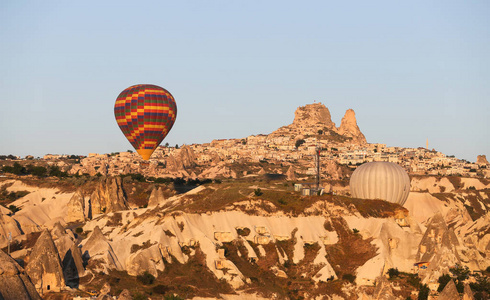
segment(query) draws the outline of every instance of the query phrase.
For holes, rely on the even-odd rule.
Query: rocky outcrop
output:
[[[221,162],[217,164],[217,165],[207,169],[202,172],[198,177],[201,178],[213,179],[218,178],[237,178],[237,174],[223,162]]]
[[[0,213],[0,248],[2,248],[8,245],[8,241],[9,233],[11,234],[12,238],[14,238],[22,234],[22,232],[19,227],[17,222],[11,217],[8,215],[1,212]]]
[[[260,169],[257,174],[260,175],[265,175],[266,174],[266,170],[265,172],[264,168],[260,168]]]
[[[457,264],[461,264],[463,259],[467,262],[470,262],[464,253],[467,251],[461,251],[461,246],[453,229],[448,227],[441,214],[442,213],[436,213],[431,219],[427,227],[426,231],[420,243],[417,255],[417,261],[422,262],[429,262],[429,265],[425,271],[419,273],[423,283],[436,282],[441,275],[450,273],[450,268]]]
[[[322,173],[324,173],[325,177],[326,178],[334,180],[338,180],[343,178],[344,176],[343,172],[341,168],[335,161],[331,160],[327,160],[322,163]]]
[[[11,215],[12,213],[12,211],[1,205],[0,206],[0,215],[2,214],[7,215]]]
[[[177,263],[184,264],[188,262],[191,257],[202,251],[205,266],[219,279],[225,280],[233,286],[242,286],[246,279],[237,265],[228,258],[224,258],[217,250],[217,246],[224,241],[235,241],[244,247],[239,250],[244,259],[258,261],[269,259],[263,247],[272,250],[271,245],[276,239],[282,241],[291,241],[293,234],[295,240],[292,253],[283,253],[275,254],[279,267],[286,261],[298,263],[305,258],[305,245],[318,245],[318,250],[312,261],[311,278],[316,281],[326,281],[336,278],[336,274],[326,258],[326,245],[335,244],[338,240],[337,233],[324,229],[325,218],[320,216],[312,216],[293,218],[285,216],[276,216],[272,218],[245,214],[236,209],[206,214],[178,214],[170,216],[149,216],[160,210],[155,209],[148,212],[149,215],[135,218],[124,234],[118,235],[110,234],[113,239],[110,243],[115,254],[128,274],[137,275],[147,271],[155,276],[169,264]],[[89,241],[83,246],[83,252],[87,251],[90,255],[89,266],[96,265],[96,271],[100,271],[100,265],[90,262],[98,256],[92,256],[91,248],[95,248],[91,243],[100,242],[106,240],[95,226],[93,234],[99,238],[89,237]],[[239,234],[236,228],[246,228],[251,232],[246,236]],[[88,230],[102,219],[89,222],[84,229]],[[257,248],[252,248],[250,243],[258,244]],[[250,205],[249,201],[244,201],[241,205]],[[283,276],[279,270],[275,276]],[[99,244],[98,249],[103,248]]]
[[[295,112],[295,117],[292,125],[298,127],[309,127],[314,126],[325,127],[331,129],[335,128],[335,124],[336,123],[332,122],[330,113],[327,107],[321,103],[315,103],[307,105],[298,108]]]
[[[296,176],[293,166],[290,166],[287,172],[286,171],[287,180],[292,181],[296,180]]]
[[[102,162],[100,166],[97,170],[96,169],[97,173],[99,173],[103,176],[107,176],[108,174],[109,165],[106,162]]]
[[[280,128],[273,132],[270,136],[294,136],[294,139],[302,138],[306,135],[317,135],[319,130],[324,131],[336,131],[335,123],[332,122],[330,113],[327,107],[321,103],[313,103],[297,108],[295,112],[295,117],[292,124]]]
[[[488,165],[490,164],[487,159],[486,156],[487,155],[479,155],[478,154],[476,163],[480,165]]]
[[[65,230],[62,225],[58,222],[56,222],[51,231],[51,235],[59,254],[61,262],[62,261],[63,261],[65,255],[75,241],[75,237],[71,230]]]
[[[341,125],[338,129],[338,133],[341,135],[352,138],[352,142],[359,144],[366,144],[367,142],[365,137],[360,130],[357,123],[354,110],[348,109],[345,114],[341,121]]]
[[[1,250],[0,251],[0,299],[9,300],[21,300],[26,299],[41,300],[41,298],[36,290],[36,289],[22,267],[13,259]]]
[[[26,273],[28,274],[37,290],[41,294],[51,291],[60,291],[65,285],[59,254],[50,234],[49,230],[44,230],[36,242],[30,255],[28,264],[26,268]]]
[[[440,300],[451,300],[460,299],[456,286],[453,280],[451,279],[446,285],[442,291],[437,299]]]
[[[125,193],[122,187],[122,181],[120,177],[107,177],[109,178],[102,179],[96,189],[91,196],[91,201],[92,215],[94,216],[98,214],[105,213],[113,212],[128,209],[127,200]]]
[[[459,245],[458,240],[453,230],[449,229],[441,213],[437,213],[437,214],[433,216],[427,227],[426,231],[420,243],[420,244],[417,256],[418,261],[431,261],[437,253],[440,253],[441,248],[454,249]]]
[[[387,278],[383,276],[379,276],[376,280],[376,284],[375,289],[373,295],[373,299],[380,300],[395,300],[396,298],[393,293],[390,283],[387,279]]]
[[[79,189],[71,198],[69,202],[68,203],[68,208],[67,217],[65,218],[66,222],[82,222],[86,219],[85,212],[85,200],[81,191]]]
[[[324,104],[320,103],[314,103],[297,108],[294,120],[292,124],[279,128],[268,136],[269,139],[289,137],[292,140],[296,141],[311,136],[316,136],[317,139],[333,141],[340,144],[345,143],[362,145],[367,143],[365,137],[360,130],[357,124],[355,113],[352,109],[347,110],[339,128],[337,128],[331,118],[330,112]]]
[[[474,295],[468,283],[465,283],[464,286],[464,292],[462,300],[475,300]]]
[[[133,299],[130,292],[126,289],[124,289],[119,295],[117,298],[117,300],[131,300]]]
[[[162,187],[154,187],[149,198],[148,205],[148,207],[154,207],[165,200]]]
[[[174,153],[170,154],[166,161],[166,168],[171,172],[176,172],[191,167],[195,165],[196,157],[192,149],[188,146],[183,146],[183,147],[174,151]]]
[[[110,284],[106,282],[103,286],[96,300],[110,300],[114,298],[110,295],[111,288]]]
[[[122,267],[118,259],[113,250],[111,245],[97,225],[89,236],[84,244],[82,248],[83,257],[85,261],[91,260],[92,264],[92,267],[98,271],[106,272],[107,274],[108,269],[114,269],[121,270]],[[99,261],[102,263],[97,263]]]
[[[156,244],[148,248],[141,250],[134,254],[129,257],[126,263],[126,269],[129,275],[136,276],[147,272],[151,274],[155,277],[158,277],[158,271],[163,272],[165,268],[163,258],[160,249],[159,245]]]
[[[85,275],[85,270],[81,253],[80,249],[74,242],[66,253],[62,262],[63,272],[65,280],[67,285],[73,288],[77,288],[79,285],[79,279]]]

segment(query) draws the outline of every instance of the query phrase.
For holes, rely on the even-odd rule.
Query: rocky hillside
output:
[[[466,282],[454,277],[455,285],[463,297],[464,284],[471,284],[465,290],[484,300],[486,291],[480,275],[488,276],[490,248],[490,183],[472,178],[412,177],[412,190],[404,207],[379,200],[363,200],[332,194],[317,196],[301,196],[286,176],[273,179],[265,171],[263,175],[196,184],[181,182],[152,183],[118,178],[94,178],[71,190],[33,186],[19,180],[2,180],[0,184],[8,192],[28,191],[27,195],[11,203],[20,211],[6,214],[6,209],[0,210],[0,247],[6,253],[8,232],[12,233],[12,257],[24,267],[12,267],[14,271],[0,274],[0,283],[7,276],[16,276],[23,279],[27,288],[23,293],[32,295],[32,284],[42,297],[48,298],[63,294],[69,296],[88,296],[93,289],[100,295],[130,295],[155,299],[174,294],[184,298],[221,298],[246,297],[288,299],[315,298],[338,299],[415,299],[426,284],[433,295],[444,294],[438,282],[443,274],[451,276],[458,265],[472,272]],[[0,284],[0,294],[9,300],[8,288]]]

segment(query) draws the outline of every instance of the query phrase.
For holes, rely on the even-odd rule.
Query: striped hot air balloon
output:
[[[116,100],[114,108],[115,117],[118,125],[128,140],[144,160],[148,160],[153,152],[166,136],[171,129],[175,121],[177,112],[176,102],[171,94],[166,90],[159,86],[146,84],[140,84],[129,87],[120,93]]]
[[[358,167],[353,173],[350,180],[350,189],[351,193],[354,198],[369,199],[379,199],[398,204],[403,205],[407,199],[410,191],[410,179],[406,171],[397,164],[389,162],[369,162]]]

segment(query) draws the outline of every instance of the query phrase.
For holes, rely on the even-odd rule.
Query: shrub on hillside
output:
[[[154,283],[155,277],[147,271],[144,272],[144,273],[137,276],[137,280],[144,284],[145,285],[150,285]]]
[[[390,268],[388,271],[389,278],[392,279],[398,276],[399,276],[400,273],[397,268]]]
[[[356,276],[351,274],[343,274],[342,277],[343,280],[346,280],[352,283],[354,283],[356,278]]]

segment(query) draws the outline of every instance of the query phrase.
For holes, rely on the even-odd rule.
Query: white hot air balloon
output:
[[[410,189],[410,180],[406,171],[397,164],[389,162],[370,162],[359,166],[353,173],[350,180],[350,189],[352,197],[363,199],[379,199],[398,204],[403,205],[407,199]]]

